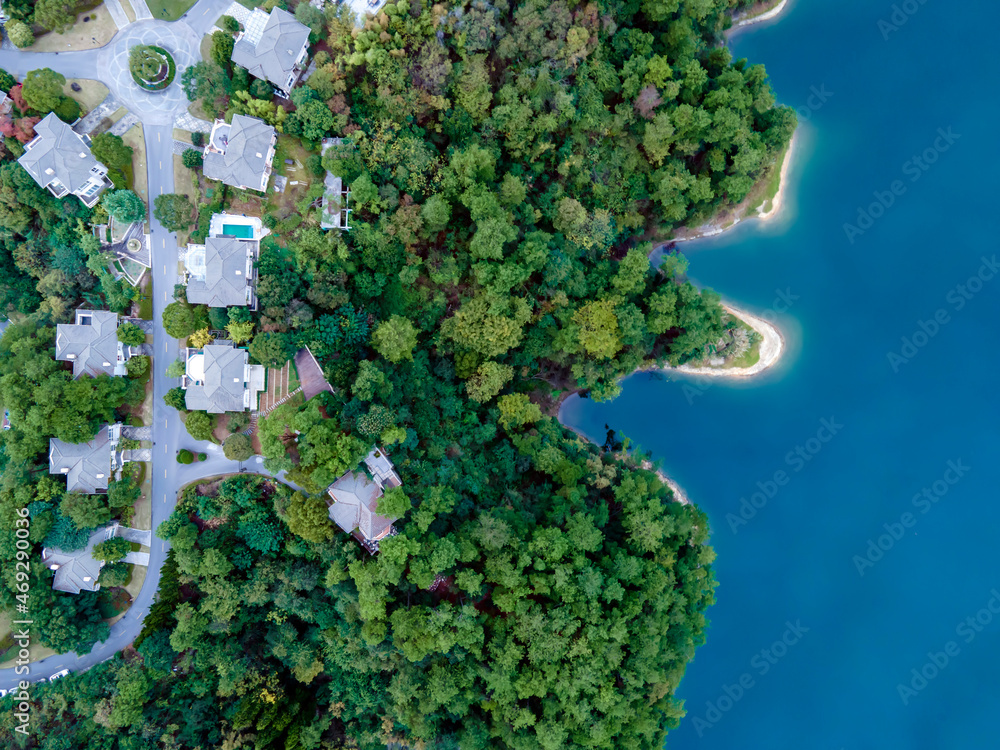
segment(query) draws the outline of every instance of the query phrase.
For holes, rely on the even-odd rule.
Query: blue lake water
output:
[[[750,381],[735,383],[636,375],[626,380],[623,395],[608,405],[573,398],[563,410],[566,422],[603,441],[605,424],[624,432],[652,453],[712,519],[718,588],[706,645],[699,650],[679,690],[689,714],[667,740],[668,750],[751,750],[976,749],[998,746],[1000,648],[1000,609],[1000,566],[996,386],[1000,272],[983,267],[997,252],[997,123],[1000,118],[991,47],[970,34],[969,20],[990,17],[994,4],[910,0],[903,25],[891,2],[798,0],[778,22],[741,33],[731,43],[736,55],[767,65],[778,99],[806,111],[784,218],[768,226],[752,221],[688,249],[691,279],[754,311],[772,316],[788,337],[788,355],[777,369]],[[897,180],[893,204],[850,240],[843,228],[877,198],[888,204]]]

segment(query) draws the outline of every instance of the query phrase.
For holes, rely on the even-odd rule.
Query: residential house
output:
[[[187,300],[193,304],[203,304],[213,307],[248,306],[252,309],[256,308],[254,289],[256,278],[255,261],[259,253],[260,220],[219,214],[212,216],[210,233],[203,245],[188,244],[184,261],[187,277]]]
[[[25,145],[25,153],[18,159],[19,163],[40,186],[46,188],[58,199],[71,193],[77,196],[87,207],[93,207],[98,201],[102,192],[112,184],[107,175],[108,169],[92,155],[88,142],[54,114],[50,114],[34,126],[36,137]]]
[[[203,172],[206,177],[221,181],[230,186],[264,192],[271,174],[277,134],[275,129],[260,119],[238,114],[233,116],[231,124],[227,124],[223,119],[215,120],[204,155]]]
[[[232,62],[244,68],[254,77],[268,81],[286,98],[299,79],[306,66],[310,29],[295,19],[293,15],[280,8],[274,8],[269,14],[257,7],[252,12],[244,24],[243,30],[236,40],[232,55]]]
[[[182,380],[182,388],[186,390],[185,401],[188,409],[218,413],[244,411],[248,409],[256,411],[259,394],[265,387],[265,368],[261,365],[250,365],[248,351],[235,347],[229,342],[206,345],[202,350],[186,349],[186,373]]]
[[[73,377],[77,378],[84,374],[94,377],[102,373],[112,376],[126,375],[126,363],[131,353],[130,348],[118,341],[117,334],[119,323],[118,313],[81,309],[76,311],[74,324],[57,324],[56,349],[56,360],[73,362]]]
[[[401,481],[392,463],[379,448],[375,446],[364,460],[368,473],[356,471],[348,472],[336,480],[327,490],[331,500],[329,504],[329,517],[343,530],[355,536],[370,553],[378,552],[378,541],[396,533],[393,524],[396,519],[388,518],[377,513],[378,500],[382,497],[386,489],[401,486]]]
[[[112,473],[121,467],[121,460],[116,450],[121,438],[121,424],[103,425],[95,437],[87,443],[68,443],[56,438],[50,438],[49,467],[49,474],[65,476],[67,481],[67,491],[88,494],[106,494]]]
[[[105,563],[93,557],[93,549],[98,544],[112,538],[115,534],[116,525],[95,530],[90,536],[86,545],[83,549],[67,552],[55,547],[42,549],[42,561],[45,566],[54,571],[52,586],[53,590],[69,593],[78,594],[82,591],[96,591],[100,589],[98,581],[99,574]]]

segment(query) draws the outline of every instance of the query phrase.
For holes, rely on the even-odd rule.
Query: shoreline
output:
[[[661,481],[665,485],[670,489],[674,496],[675,501],[683,505],[688,505],[692,504],[687,494],[680,485],[661,469],[653,469],[652,461],[644,460],[637,467],[646,470],[652,470]],[[559,412],[555,415],[556,421],[564,428],[569,430],[581,440],[594,445],[599,445],[577,429],[567,424],[561,419],[561,404]],[[632,457],[625,451],[616,452],[612,451],[613,456],[623,461],[629,461]]]
[[[776,6],[762,13],[751,16],[744,16],[738,20],[734,18],[735,24],[726,33],[727,37],[737,30],[744,29],[752,25],[774,19],[787,9],[788,0],[782,0]]]
[[[788,175],[796,148],[799,144],[799,129],[796,128],[788,145],[780,170],[778,191],[772,199],[770,208],[764,212],[760,212],[761,205],[758,209],[758,219],[765,222],[777,218],[784,206],[788,185]]]
[[[732,316],[748,324],[762,336],[758,362],[748,367],[736,368],[710,367],[696,367],[686,364],[675,367],[656,368],[664,372],[677,372],[689,375],[740,378],[752,377],[774,366],[782,357],[786,344],[784,336],[776,326],[757,316],[728,304],[723,304],[724,309]]]
[[[766,211],[760,211],[766,200],[754,209],[749,206],[744,207],[742,203],[734,207],[739,215],[728,224],[720,225],[710,221],[692,230],[690,235],[672,237],[659,244],[660,246],[671,243],[681,243],[718,236],[732,229],[745,220],[756,220],[767,223],[779,217],[786,201],[789,170],[797,149],[800,144],[798,127],[796,129],[784,153],[780,169],[778,190],[772,199],[770,208]],[[682,227],[678,231],[684,232],[686,228]]]

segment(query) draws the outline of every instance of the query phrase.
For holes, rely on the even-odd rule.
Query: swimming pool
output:
[[[253,236],[253,227],[248,224],[223,224],[222,229],[224,235],[231,235],[240,238],[244,238],[251,239]]]

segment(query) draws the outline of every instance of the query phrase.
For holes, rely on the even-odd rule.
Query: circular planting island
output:
[[[139,252],[142,246],[141,241],[136,238],[132,238],[127,241],[126,246],[128,251],[134,254]]]
[[[129,70],[135,83],[146,91],[157,92],[165,89],[173,82],[176,72],[176,65],[171,55],[164,48],[154,45],[136,45],[129,50]]]

